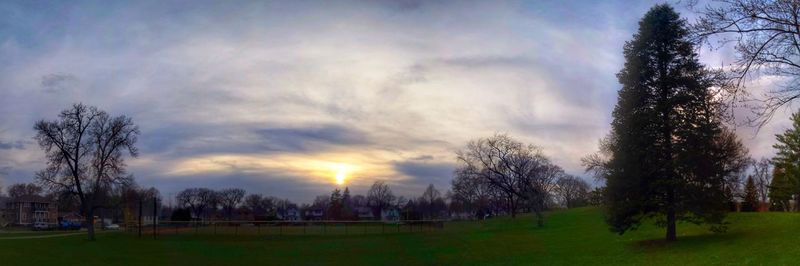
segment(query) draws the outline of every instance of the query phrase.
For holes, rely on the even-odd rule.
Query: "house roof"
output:
[[[13,203],[21,202],[25,202],[44,203],[52,203],[52,200],[50,200],[44,197],[37,195],[26,195],[20,197],[11,199],[9,202],[15,202]]]

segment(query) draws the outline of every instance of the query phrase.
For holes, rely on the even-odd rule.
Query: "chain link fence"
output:
[[[269,235],[329,235],[384,234],[418,232],[434,232],[444,229],[444,220],[405,220],[403,221],[162,221],[143,223],[130,223],[125,225],[125,230],[130,233],[134,233],[141,237],[154,237],[170,235],[228,235],[233,236],[240,235],[244,236]]]

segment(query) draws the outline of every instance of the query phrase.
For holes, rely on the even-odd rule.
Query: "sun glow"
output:
[[[346,166],[343,164],[337,164],[336,167],[337,168],[336,171],[335,180],[336,184],[340,185],[344,184],[347,172]]]

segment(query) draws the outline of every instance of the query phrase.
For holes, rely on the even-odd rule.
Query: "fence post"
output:
[[[139,204],[138,223],[138,237],[141,238],[142,234],[142,223],[143,205],[143,200],[141,196],[139,198]]]

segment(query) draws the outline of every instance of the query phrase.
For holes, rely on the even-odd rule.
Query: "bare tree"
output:
[[[245,190],[238,188],[230,188],[221,190],[217,194],[220,202],[227,216],[229,221],[232,217],[233,211],[236,207],[241,202],[245,195]]]
[[[371,187],[368,192],[367,197],[370,206],[373,207],[377,214],[376,216],[379,217],[383,210],[384,210],[391,206],[395,202],[395,197],[388,185],[382,181],[376,181]]]
[[[564,172],[560,167],[554,165],[543,155],[538,147],[533,145],[526,145],[504,134],[497,134],[489,138],[471,141],[461,150],[456,153],[460,164],[458,171],[478,176],[499,190],[504,194],[509,211],[514,218],[519,209],[520,202],[527,203],[537,216],[539,225],[543,224],[542,211],[549,196],[549,192],[556,177]]]
[[[605,181],[608,174],[608,164],[613,154],[612,148],[615,140],[613,133],[608,133],[610,134],[599,140],[599,151],[588,155],[581,159],[582,166],[586,167],[584,172],[592,174],[596,181]]]
[[[244,199],[244,206],[248,208],[249,210],[253,212],[253,214],[257,216],[260,215],[264,215],[267,211],[265,206],[264,205],[264,200],[265,198],[260,194],[249,194],[251,195],[247,195]]]
[[[8,187],[8,193],[9,197],[14,198],[18,198],[26,196],[38,196],[43,192],[43,188],[32,183],[18,183],[20,184],[15,184]]]
[[[470,171],[466,171],[462,168],[459,168],[454,171],[455,178],[451,182],[452,192],[451,197],[451,201],[456,202],[462,206],[467,211],[471,212],[473,216],[477,216],[479,212],[486,210],[488,207],[491,195],[491,188],[490,184],[477,175],[472,174]]]
[[[175,196],[179,206],[189,208],[194,215],[195,218],[200,218],[204,217],[209,208],[215,208],[216,194],[213,190],[206,188],[188,188],[180,192]]]
[[[753,175],[759,198],[762,203],[768,201],[769,192],[769,188],[771,184],[772,176],[772,162],[766,158],[762,158],[757,161],[752,161]]]
[[[74,104],[72,107],[61,112],[58,120],[52,121],[39,120],[33,128],[38,132],[35,138],[46,154],[47,167],[36,174],[38,181],[52,190],[63,191],[74,194],[80,199],[82,210],[87,222],[89,240],[94,240],[94,211],[105,204],[99,201],[102,195],[117,186],[131,182],[133,177],[126,174],[123,155],[127,154],[134,158],[139,154],[135,145],[140,131],[127,116],[112,117],[104,111],[81,104]]]
[[[446,208],[446,205],[442,197],[440,192],[435,188],[433,184],[429,184],[429,185],[418,200],[418,204],[422,209],[424,217],[429,219],[436,218],[438,212]]]
[[[202,201],[200,201],[198,196],[197,196],[199,188],[188,188],[179,192],[176,196],[176,201],[179,206],[189,209],[195,217],[199,218],[205,206]]]
[[[556,192],[562,199],[567,208],[572,208],[580,206],[587,203],[588,194],[591,188],[587,182],[580,178],[570,175],[562,175],[556,183]]]
[[[728,90],[731,100],[743,103],[747,106],[751,98],[744,86],[749,78],[764,76],[782,77],[784,82],[778,89],[770,90],[758,101],[763,104],[756,106],[751,106],[756,116],[748,121],[762,127],[774,114],[776,110],[800,97],[800,18],[800,1],[746,0],[720,0],[696,11],[701,15],[692,28],[697,42],[708,44],[715,48],[713,40],[721,46],[734,42],[737,55],[736,61],[730,66],[725,67],[729,87],[724,85]]]

